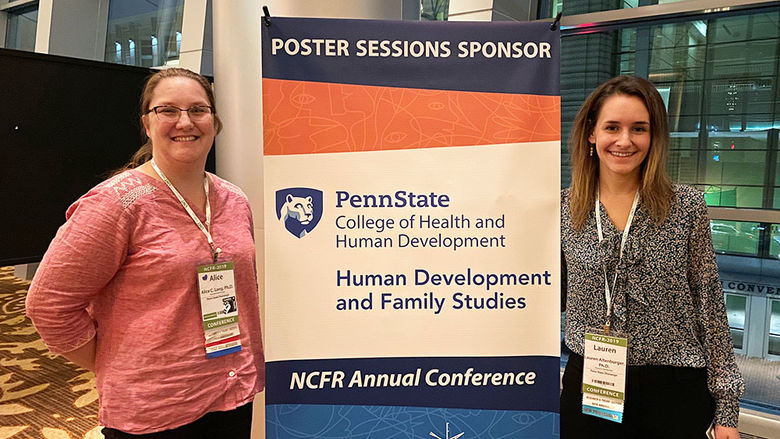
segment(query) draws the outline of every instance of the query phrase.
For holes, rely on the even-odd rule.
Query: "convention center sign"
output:
[[[267,438],[545,438],[558,436],[560,327],[560,270],[559,229],[560,159],[559,33],[544,23],[479,23],[272,18],[270,26],[262,25],[267,406]]]

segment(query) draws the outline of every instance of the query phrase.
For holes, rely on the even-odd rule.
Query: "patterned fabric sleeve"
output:
[[[691,190],[688,194],[683,192],[678,195],[682,198],[681,207],[689,212],[687,216],[691,222],[691,234],[689,238],[688,263],[688,281],[697,306],[699,339],[703,345],[707,361],[708,379],[708,387],[716,403],[715,424],[731,427],[737,427],[739,408],[739,398],[744,390],[744,383],[735,361],[732,343],[721,286],[719,280],[717,266],[712,244],[707,208],[703,196],[699,193]]]
[[[48,249],[31,284],[26,301],[26,312],[52,353],[65,353],[75,350],[90,341],[96,334],[95,324],[88,312],[88,307],[100,290],[110,281],[122,264],[127,253],[128,239],[128,215],[119,198],[114,195],[114,191],[94,189],[73,204],[68,210],[66,223],[59,229]]]

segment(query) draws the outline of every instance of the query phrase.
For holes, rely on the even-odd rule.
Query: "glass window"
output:
[[[538,8],[538,18],[542,19],[545,18],[555,18],[558,12],[562,12],[563,6],[563,0],[540,0]]]
[[[746,151],[729,149],[727,141],[724,149],[717,147],[720,142],[716,141],[714,148],[707,150],[705,165],[704,183],[717,185],[724,183],[728,184],[761,185],[764,179],[766,153],[759,151]]]
[[[706,203],[711,206],[728,207],[759,208],[762,206],[763,192],[763,187],[740,187],[734,186],[706,185],[703,188]]]
[[[772,355],[780,355],[780,300],[770,300],[771,304],[771,309],[769,330],[768,353]]]
[[[449,0],[421,0],[421,20],[442,21],[447,21],[449,8]]]
[[[770,228],[770,232],[769,257],[776,259],[780,259],[780,225],[776,224],[772,224]]]
[[[180,50],[183,9],[184,0],[160,0],[139,2],[135,0],[110,0],[106,46],[105,61],[109,62],[148,67],[175,64],[179,57]]]
[[[728,321],[735,349],[744,350],[745,315],[746,315],[747,300],[746,296],[731,294],[725,294],[725,300],[726,304]]]
[[[644,6],[678,2],[687,0],[584,0],[540,0],[540,6],[539,18],[554,18],[559,11],[563,11],[563,16],[568,16],[593,12],[609,11],[610,10],[634,8]]]
[[[710,227],[714,249],[718,252],[731,254],[758,255],[760,232],[759,223],[735,221],[714,220],[710,222]]]
[[[5,48],[29,51],[34,51],[38,16],[38,7],[36,6],[8,11],[8,17],[7,28],[5,38]]]
[[[780,188],[780,155],[777,151],[780,114],[779,59],[778,45],[780,12],[774,11],[746,15],[639,26],[589,33],[566,35],[562,38],[561,83],[562,105],[562,139],[568,139],[571,122],[584,98],[602,81],[620,74],[633,74],[646,77],[655,84],[667,107],[671,138],[667,170],[674,181],[692,185],[706,191],[706,201],[711,206],[757,208],[780,208],[780,197],[774,187]],[[562,184],[565,188],[570,184],[567,151],[563,149]],[[564,11],[572,2],[564,4]]]

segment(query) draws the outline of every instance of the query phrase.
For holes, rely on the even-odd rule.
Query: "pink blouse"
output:
[[[51,243],[32,283],[27,299],[27,313],[44,341],[54,353],[68,352],[82,346],[97,335],[95,368],[100,399],[99,422],[103,425],[134,434],[144,434],[175,428],[193,421],[208,412],[230,410],[247,403],[265,386],[252,217],[246,196],[235,185],[210,174],[211,230],[215,244],[223,250],[218,261],[234,261],[242,348],[240,352],[206,360],[196,266],[212,262],[207,240],[165,184],[137,170],[130,170],[104,181],[75,202],[66,213],[67,220]],[[205,212],[192,207],[205,225]]]

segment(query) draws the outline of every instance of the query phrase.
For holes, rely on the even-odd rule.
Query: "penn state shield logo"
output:
[[[289,188],[276,191],[276,209],[277,217],[286,230],[296,237],[301,238],[312,231],[317,225],[322,217],[323,199],[322,191],[314,189],[297,187],[299,188]]]

